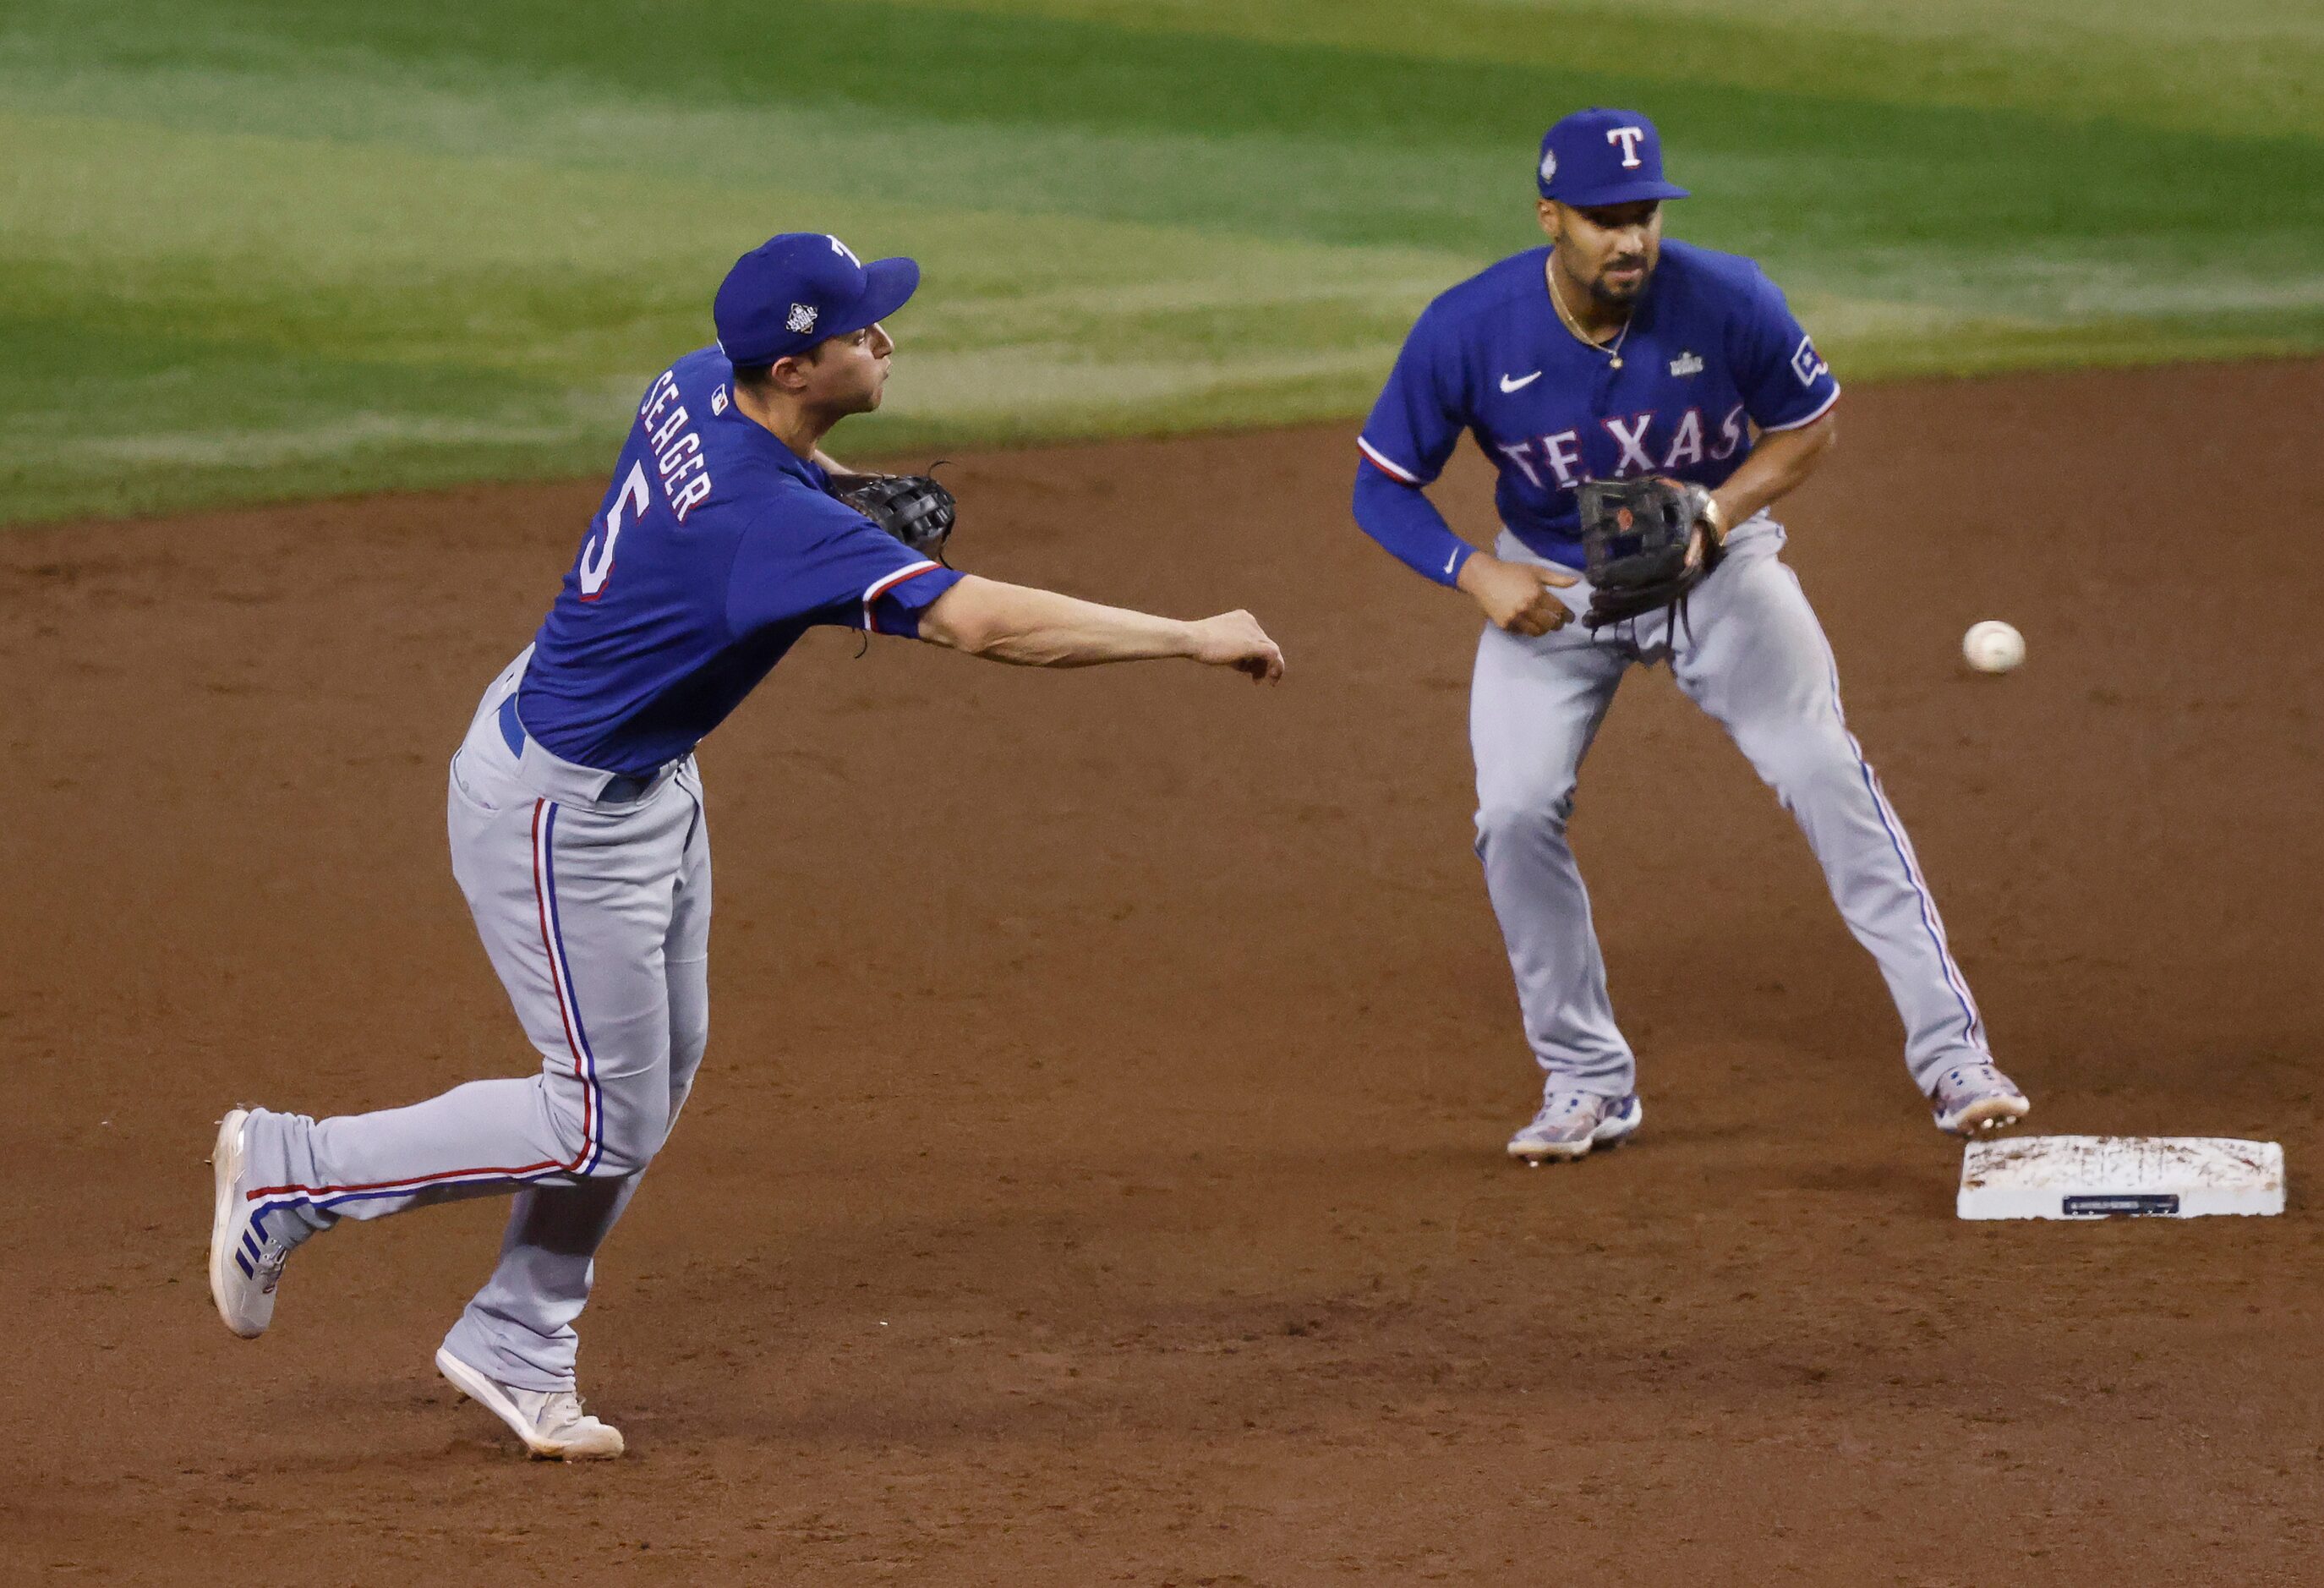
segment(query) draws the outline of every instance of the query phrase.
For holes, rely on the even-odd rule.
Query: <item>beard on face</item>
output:
[[[1609,261],[1591,284],[1591,294],[1601,302],[1618,304],[1630,302],[1641,294],[1651,278],[1654,270],[1643,256],[1630,256]],[[1616,269],[1637,266],[1641,272],[1635,283],[1617,284],[1609,278]]]

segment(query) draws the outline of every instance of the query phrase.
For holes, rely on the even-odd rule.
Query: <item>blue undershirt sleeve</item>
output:
[[[1353,512],[1360,526],[1401,561],[1431,579],[1451,586],[1474,549],[1453,533],[1425,492],[1452,454],[1467,422],[1462,341],[1459,325],[1439,302],[1423,313],[1413,328],[1357,441],[1362,457],[1353,491]]]
[[[1366,458],[1358,465],[1352,503],[1356,522],[1375,540],[1412,569],[1446,586],[1455,586],[1460,570],[1476,549],[1455,534],[1421,487],[1396,480]]]

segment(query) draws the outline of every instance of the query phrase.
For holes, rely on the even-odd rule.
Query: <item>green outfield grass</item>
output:
[[[1418,307],[1460,276],[1531,241],[1532,146],[1547,119],[1583,103],[1635,105],[1661,121],[1674,172],[1701,196],[1674,209],[1673,233],[1762,258],[1846,377],[2312,351],[2324,343],[2324,9],[2231,0],[2159,19],[2097,0],[1930,0],[1899,21],[1877,0],[1669,0],[1652,8],[1511,0],[926,0],[918,5],[770,0],[14,0],[0,33],[0,521],[124,512],[468,479],[595,473],[610,460],[633,395],[670,356],[708,339],[707,297],[731,258],[776,228],[835,229],[861,252],[917,254],[927,285],[893,326],[902,347],[887,411],[842,434],[856,451],[1284,421],[1361,411]]]

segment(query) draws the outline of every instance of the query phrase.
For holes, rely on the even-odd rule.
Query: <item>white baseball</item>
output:
[[[2013,670],[2024,661],[2026,651],[2024,638],[2013,625],[2000,620],[1985,620],[1973,624],[1966,632],[1962,642],[1963,656],[1971,667],[1981,672],[1997,674]]]

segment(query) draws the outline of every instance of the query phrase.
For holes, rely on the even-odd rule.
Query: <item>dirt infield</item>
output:
[[[2324,1535],[2324,1252],[2305,1176],[2320,1155],[2324,571],[2210,525],[2324,522],[2324,363],[1886,388],[1847,399],[1840,456],[1792,507],[1793,559],[1834,637],[1853,722],[1915,836],[2006,1063],[2035,1095],[2040,1129],[2249,1134],[2284,1141],[2295,1179],[2284,1220],[1967,1226],[1950,1212],[1959,1159],[1904,1082],[1895,1018],[1787,817],[1663,673],[1633,675],[1589,767],[1576,831],[1648,1106],[1634,1146],[1570,1169],[1524,1172],[1499,1157],[1536,1087],[1468,836],[1464,693],[1474,609],[1396,568],[1348,523],[1346,429],[995,456],[960,466],[967,566],[1174,612],[1250,605],[1286,643],[1292,674],[1275,692],[1178,667],[1032,676],[892,642],[817,635],[705,750],[719,882],[711,1051],[687,1118],[601,1261],[583,1385],[635,1454],[597,1469],[531,1464],[433,1373],[431,1349],[490,1261],[502,1207],[475,1203],[326,1235],[291,1264],[274,1333],[253,1345],[218,1326],[202,1281],[210,1122],[237,1099],[322,1113],[391,1104],[530,1060],[447,875],[442,771],[477,693],[538,621],[599,487],[503,489],[0,537],[0,653],[8,672],[0,1060],[19,1093],[6,1140],[0,1580],[197,1584],[774,1583],[2310,1583]],[[1984,615],[2024,628],[2032,660],[2007,679],[1967,675],[1958,636]],[[1487,484],[1468,454],[1451,494],[1477,528]]]

